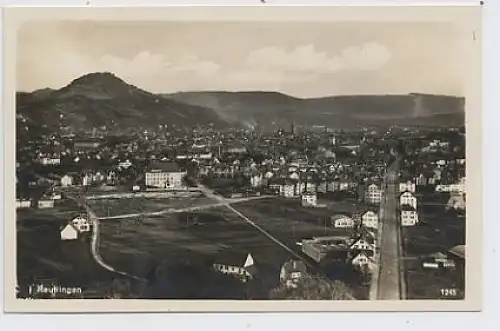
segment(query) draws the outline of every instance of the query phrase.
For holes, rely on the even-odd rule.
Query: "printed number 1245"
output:
[[[441,291],[440,292],[441,296],[448,297],[454,297],[458,295],[457,289],[453,288],[443,288],[439,290]]]

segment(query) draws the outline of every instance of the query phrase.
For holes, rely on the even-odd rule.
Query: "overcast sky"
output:
[[[112,72],[126,81],[151,92],[166,93],[196,90],[262,90],[277,91],[299,97],[313,97],[344,94],[395,94],[415,92],[456,95],[463,95],[463,43],[470,35],[449,24],[437,23],[234,23],[131,22],[126,23],[73,21],[73,22],[31,23],[23,26],[18,33],[17,90],[28,91],[46,87],[61,88],[79,76],[92,72]]]

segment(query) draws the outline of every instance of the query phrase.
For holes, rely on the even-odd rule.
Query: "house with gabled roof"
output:
[[[233,276],[238,278],[242,281],[245,282],[251,279],[253,279],[256,273],[255,262],[253,257],[250,253],[244,254],[237,252],[225,251],[218,256],[213,264],[213,269],[218,272],[227,275]]]
[[[414,208],[417,208],[417,198],[410,192],[406,191],[400,195],[400,206],[408,205]]]
[[[70,240],[74,240],[78,239],[79,232],[77,228],[71,223],[69,223],[60,229],[60,234],[61,240],[65,240],[63,241]]]
[[[382,200],[382,190],[380,186],[373,182],[366,187],[365,198],[365,202],[369,204],[380,204]]]
[[[338,214],[330,217],[330,221],[333,227],[338,228],[353,228],[355,224],[353,218],[344,214]]]
[[[376,265],[373,252],[367,251],[359,251],[351,260],[351,264],[356,267],[361,268],[367,267],[369,269],[373,269]]]
[[[409,205],[403,205],[400,210],[401,216],[400,215],[401,225],[404,226],[412,226],[416,225],[419,221],[418,213],[416,209]]]
[[[416,189],[416,184],[413,182],[409,180],[408,181],[404,181],[399,183],[399,192],[408,192],[415,193]]]
[[[91,230],[91,226],[89,221],[86,219],[80,216],[76,217],[69,223],[71,224],[76,228],[78,232],[82,233],[84,232],[88,232]]]
[[[373,238],[367,237],[360,237],[352,243],[350,247],[351,251],[370,251],[374,252],[375,250],[375,243]]]

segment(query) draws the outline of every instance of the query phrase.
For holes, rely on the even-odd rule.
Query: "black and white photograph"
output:
[[[13,260],[5,259],[15,276],[15,301],[51,299],[71,304],[81,299],[219,301],[232,305],[242,301],[284,302],[297,301],[465,301],[470,294],[468,276],[481,280],[480,268],[469,268],[481,258],[468,252],[481,243],[469,234],[469,222],[480,228],[480,212],[472,210],[470,189],[479,190],[478,174],[469,170],[469,153],[480,153],[470,141],[468,124],[477,126],[480,111],[468,98],[476,64],[470,58],[481,32],[458,20],[408,20],[411,7],[398,20],[350,20],[278,19],[207,19],[168,19],[131,17],[136,9],[121,9],[124,19],[88,14],[41,19],[24,19],[14,32],[13,93],[12,143],[16,152],[12,167],[12,201],[5,202],[14,210],[12,224]],[[480,191],[473,203],[480,203]]]

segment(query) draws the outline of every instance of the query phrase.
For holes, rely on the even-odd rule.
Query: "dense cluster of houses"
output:
[[[372,210],[367,210],[366,212],[357,214],[352,217],[342,214],[335,215],[330,218],[330,224],[332,227],[345,230],[340,234],[333,236],[315,237],[311,239],[305,239],[299,243],[302,247],[302,252],[318,263],[325,259],[341,259],[344,263],[349,263],[358,268],[366,268],[371,271],[375,266],[375,262],[374,258],[376,251],[379,228],[379,217],[378,213]]]

